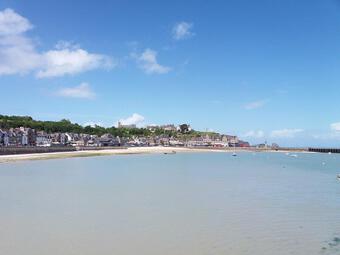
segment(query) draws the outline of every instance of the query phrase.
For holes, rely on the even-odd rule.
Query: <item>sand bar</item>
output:
[[[4,163],[11,162],[29,160],[36,160],[57,159],[64,158],[81,157],[100,156],[113,155],[136,154],[141,154],[156,153],[160,154],[177,152],[205,152],[209,151],[222,152],[226,152],[221,150],[201,149],[184,148],[174,147],[163,147],[160,146],[156,147],[133,147],[118,149],[91,150],[64,152],[41,153],[29,154],[0,155],[0,163]]]

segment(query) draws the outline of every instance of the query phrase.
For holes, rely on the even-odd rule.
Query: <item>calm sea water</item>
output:
[[[335,178],[340,171],[340,155],[316,154],[299,154],[298,158],[289,157],[282,153],[239,153],[238,158],[226,153],[184,153],[173,155],[133,155],[67,159],[0,164],[0,255],[135,255],[139,254],[152,255],[222,255],[287,255],[340,254],[340,182]]]

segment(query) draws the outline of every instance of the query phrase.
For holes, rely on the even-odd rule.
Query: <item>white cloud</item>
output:
[[[267,102],[267,100],[258,100],[260,101],[256,101],[245,104],[244,107],[247,110],[251,110],[260,108],[264,106]]]
[[[83,49],[68,42],[58,43],[55,49],[44,52],[39,52],[36,48],[34,41],[25,33],[34,27],[28,20],[11,9],[6,9],[0,12],[0,75],[23,74],[34,72],[38,78],[61,76],[68,74],[74,74],[99,68],[111,68],[113,65],[110,58],[103,55],[90,53]]]
[[[193,25],[192,23],[184,22],[180,22],[176,24],[175,25],[172,30],[173,39],[178,40],[180,40],[187,39],[193,36],[195,34],[191,31],[193,27]]]
[[[330,125],[330,129],[333,131],[338,132],[340,132],[340,122],[336,122],[338,123],[333,123]]]
[[[315,139],[324,140],[329,140],[333,141],[336,140],[340,140],[340,132],[327,132],[329,133],[324,133],[314,134],[311,136]]]
[[[66,48],[73,49],[77,49],[81,47],[79,45],[69,41],[59,40],[61,41],[58,41],[56,45],[55,44],[55,48],[58,50],[61,50]]]
[[[123,125],[136,125],[141,123],[146,119],[143,116],[137,113],[133,113],[133,114],[125,119],[120,119],[119,122]]]
[[[75,87],[73,87],[63,88],[56,92],[57,95],[62,97],[77,98],[90,99],[94,99],[96,95],[92,90],[89,85],[90,84],[85,83],[81,83],[81,84]]]
[[[157,58],[157,52],[153,50],[149,49],[147,49],[139,56],[137,56],[137,61],[139,65],[140,68],[144,70],[147,74],[152,74],[156,73],[157,74],[162,74],[167,73],[172,69],[169,67],[163,66],[158,63]]]
[[[32,24],[25,18],[21,16],[12,10],[13,9],[6,9],[0,12],[0,35],[2,36],[11,35],[15,35],[23,33],[33,28]]]
[[[95,122],[89,121],[91,122],[87,122],[83,124],[83,127],[89,126],[94,127],[99,126],[103,127],[103,124],[100,122]]]
[[[30,39],[19,35],[13,36],[0,36],[0,75],[25,74],[34,70],[38,68],[43,65],[43,60],[42,56],[35,51],[35,47]]]
[[[334,122],[336,123],[332,123],[328,126],[330,127],[330,131],[325,132],[317,134],[313,134],[312,136],[314,139],[331,140],[339,140],[340,138],[340,122]]]
[[[247,138],[263,138],[265,134],[264,135],[264,131],[260,130],[251,130],[247,132],[242,135],[242,137]]]
[[[24,35],[25,32],[33,28],[30,22],[25,18],[16,13],[10,9],[6,9],[0,12],[0,75],[7,75],[19,73],[20,74],[24,74],[37,68],[42,65],[42,57],[36,52],[33,41]]]
[[[304,131],[303,129],[283,129],[281,130],[274,130],[272,131],[270,136],[274,138],[292,138],[296,136],[296,134],[300,133]]]
[[[112,63],[110,59],[104,55],[96,54],[92,54],[82,49],[68,45],[64,45],[63,48],[59,48],[62,46],[57,45],[56,49],[45,52],[43,55],[45,63],[44,67],[37,73],[37,77],[41,78],[50,77],[62,76],[66,74],[74,74],[95,69],[103,67],[104,68],[108,68],[112,67]]]

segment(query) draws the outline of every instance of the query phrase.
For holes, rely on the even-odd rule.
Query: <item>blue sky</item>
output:
[[[340,146],[340,1],[330,0],[286,0],[178,1],[54,1],[50,0],[16,1],[5,0],[0,2],[0,87],[1,91],[0,108],[2,114],[29,115],[41,120],[55,120],[66,118],[79,123],[99,123],[106,126],[113,126],[119,120],[140,125],[189,122],[194,129],[236,134],[253,143],[268,141],[290,146],[325,145]]]

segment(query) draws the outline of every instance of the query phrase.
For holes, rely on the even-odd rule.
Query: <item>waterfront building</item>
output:
[[[160,126],[160,128],[166,131],[173,131],[173,132],[177,131],[177,127],[173,124],[166,124],[168,125],[164,125]]]
[[[22,146],[26,146],[29,145],[28,139],[28,135],[26,133],[22,133],[21,136],[21,144]]]
[[[121,145],[121,141],[119,137],[114,137],[110,134],[105,134],[101,136],[98,141],[99,146],[119,146]]]
[[[145,129],[147,129],[152,132],[155,132],[157,128],[158,129],[161,127],[157,125],[149,125],[145,127],[147,128]]]
[[[0,146],[4,146],[4,140],[5,132],[0,129]]]
[[[237,145],[237,147],[241,147],[245,148],[250,147],[250,146],[249,142],[244,141],[240,140],[239,141]]]
[[[136,124],[133,124],[125,125],[120,122],[118,122],[118,128],[128,128],[129,129],[136,128]]]
[[[51,146],[52,142],[52,140],[51,136],[46,133],[47,132],[42,131],[38,131],[36,137],[36,143],[35,141],[36,146],[47,147]]]

